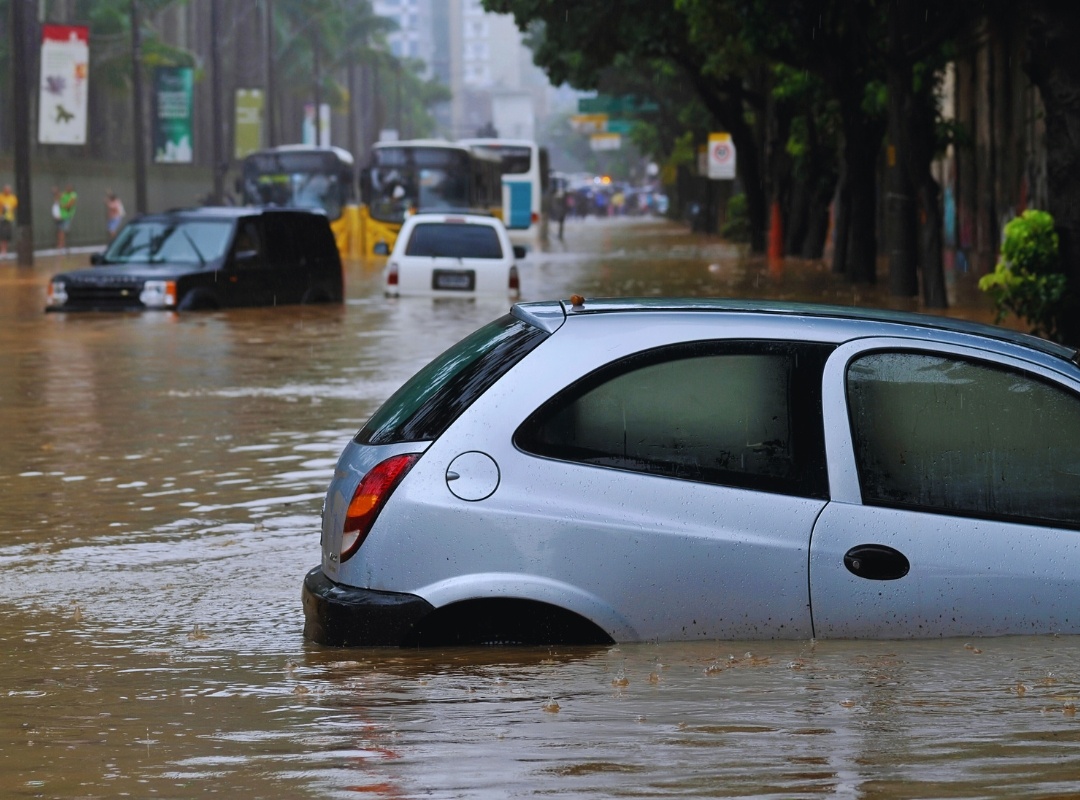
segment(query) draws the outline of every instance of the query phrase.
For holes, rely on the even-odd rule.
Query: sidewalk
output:
[[[38,266],[38,259],[51,259],[60,258],[71,255],[87,254],[104,251],[107,245],[103,243],[99,245],[85,245],[77,247],[72,247],[63,249],[51,248],[36,250],[33,252],[35,262],[34,267]],[[9,249],[9,252],[5,255],[0,255],[0,263],[15,262],[17,256],[13,249]]]

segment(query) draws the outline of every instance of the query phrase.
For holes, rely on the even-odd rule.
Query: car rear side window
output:
[[[354,439],[358,443],[371,445],[434,440],[485,391],[549,335],[545,332],[508,314],[481,328],[439,356],[406,382],[369,420]]]
[[[405,251],[406,256],[494,259],[500,259],[504,256],[502,246],[496,229],[490,225],[466,223],[420,223],[413,230]]]
[[[1039,377],[989,363],[917,352],[878,352],[857,359],[847,368],[847,397],[863,503],[874,505],[905,507],[936,512],[1080,528],[1080,396]]]
[[[524,451],[551,458],[684,479],[813,497],[828,497],[821,409],[821,374],[828,346],[754,342],[698,343],[644,352],[594,373],[556,396],[525,421],[515,436],[515,444]]]

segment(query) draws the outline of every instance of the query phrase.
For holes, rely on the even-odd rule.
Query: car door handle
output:
[[[910,562],[899,550],[880,544],[862,544],[849,549],[843,558],[845,567],[854,575],[870,580],[894,580],[904,577],[910,571]]]

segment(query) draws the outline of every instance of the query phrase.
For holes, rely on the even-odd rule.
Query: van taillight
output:
[[[540,214],[534,211],[531,215],[531,224],[538,224],[540,220]]]
[[[348,508],[343,526],[339,563],[345,562],[357,552],[365,539],[378,515],[394,490],[421,455],[417,453],[394,456],[382,461],[367,473],[361,481],[355,492]]]
[[[390,263],[388,267],[387,278],[387,286],[397,286],[399,283],[398,264],[394,263]]]
[[[516,266],[511,266],[509,273],[509,290],[516,292],[520,290],[520,282],[518,270]]]

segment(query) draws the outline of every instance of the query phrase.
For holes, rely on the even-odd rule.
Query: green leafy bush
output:
[[[733,242],[750,242],[750,225],[746,195],[741,193],[732,196],[728,201],[726,219],[721,228],[721,237]]]
[[[1055,341],[1059,341],[1061,316],[1064,310],[1067,277],[1059,271],[1059,239],[1055,230],[1053,217],[1047,211],[1027,210],[1006,225],[998,263],[994,271],[980,278],[979,288],[990,296],[995,305],[996,320],[999,324],[1011,312],[1029,325],[1032,333]]]

